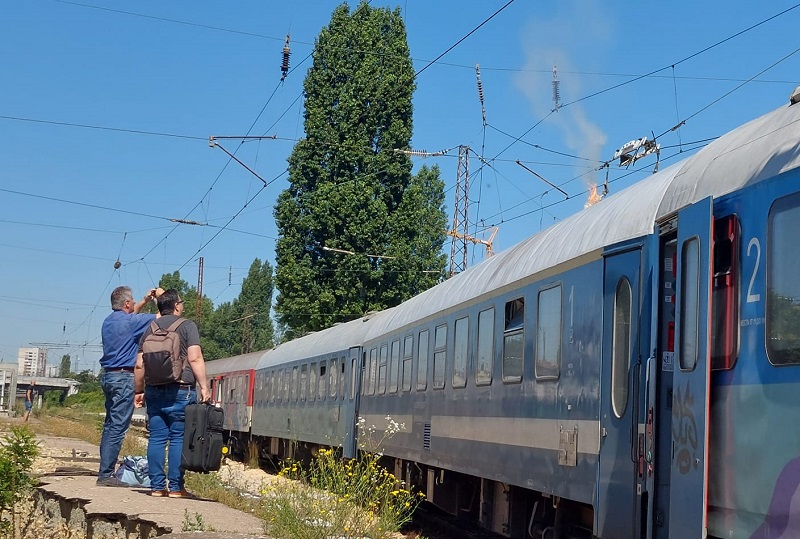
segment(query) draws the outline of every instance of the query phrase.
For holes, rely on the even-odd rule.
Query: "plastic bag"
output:
[[[150,487],[150,480],[148,472],[148,463],[146,457],[142,456],[125,456],[114,475],[121,481],[129,485],[136,487]]]

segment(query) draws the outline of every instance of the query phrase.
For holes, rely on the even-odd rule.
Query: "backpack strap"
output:
[[[167,329],[167,331],[170,331],[175,332],[179,326],[183,324],[187,319],[182,317],[180,317],[172,323]]]
[[[152,333],[155,333],[160,327],[156,322],[155,318],[153,321],[152,320],[149,327]]]

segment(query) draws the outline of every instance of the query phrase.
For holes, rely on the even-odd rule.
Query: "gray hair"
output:
[[[132,289],[127,286],[120,286],[115,288],[111,294],[111,304],[112,310],[122,310],[124,306],[125,300],[133,300],[133,296]]]

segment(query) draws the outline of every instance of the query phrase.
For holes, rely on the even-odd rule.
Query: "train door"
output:
[[[344,434],[343,452],[343,456],[347,458],[352,458],[356,456],[357,445],[357,441],[356,423],[358,419],[360,400],[361,362],[360,358],[361,350],[360,346],[350,348],[347,361],[350,374],[349,381],[347,381],[347,388],[342,387],[344,401],[342,403],[345,413],[341,415],[344,420],[349,422]]]
[[[710,345],[710,303],[712,231],[712,199],[709,197],[679,212],[677,238],[677,267],[675,325],[675,363],[673,369],[673,387],[671,419],[672,448],[671,452],[669,510],[669,538],[703,537],[707,536],[708,425],[709,415]]]
[[[603,332],[604,338],[602,355],[600,420],[601,436],[599,462],[599,493],[597,517],[597,536],[603,538],[636,537],[640,519],[637,486],[637,465],[635,456],[638,427],[636,404],[633,398],[636,393],[640,320],[638,316],[640,308],[640,279],[641,249],[637,247],[608,255],[605,259],[603,306]]]

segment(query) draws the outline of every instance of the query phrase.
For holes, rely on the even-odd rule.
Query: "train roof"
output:
[[[262,356],[265,354],[265,351],[260,351],[234,356],[221,359],[208,361],[205,364],[207,376],[211,376],[222,373],[248,370],[255,369]]]
[[[393,309],[389,309],[324,329],[284,343],[264,353],[257,368],[266,368],[298,359],[307,359],[344,351],[354,346],[360,346],[363,342],[370,326],[375,318],[384,316]]]
[[[651,234],[656,224],[674,215],[679,209],[709,196],[718,197],[775,176],[797,167],[800,162],[800,105],[782,107],[727,133],[692,156],[667,168],[584,210],[491,257],[444,282],[410,299],[375,321],[367,334],[368,341],[420,321],[434,314],[510,285],[585,255],[595,255],[598,259],[604,247]]]

